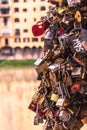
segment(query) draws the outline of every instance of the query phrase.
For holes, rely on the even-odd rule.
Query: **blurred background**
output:
[[[34,126],[33,123],[35,113],[28,109],[28,105],[30,104],[31,100],[31,98],[39,84],[39,83],[36,79],[37,75],[33,64],[36,59],[42,56],[43,42],[44,38],[43,36],[39,37],[34,37],[32,33],[32,27],[35,23],[43,18],[46,14],[47,10],[48,10],[50,5],[44,0],[0,0],[0,130],[29,130],[42,129],[42,125],[36,126]]]
[[[38,126],[34,126],[33,123],[35,113],[31,111],[28,108],[29,103],[30,105],[31,99],[40,82],[36,80],[37,76],[34,65],[33,64],[35,60],[43,55],[43,43],[44,37],[43,35],[39,37],[34,37],[32,33],[32,27],[36,22],[40,20],[45,16],[47,12],[50,7],[50,4],[45,0],[0,0],[0,130],[32,130],[41,130],[42,128],[42,124]],[[83,129],[86,130],[86,127]]]

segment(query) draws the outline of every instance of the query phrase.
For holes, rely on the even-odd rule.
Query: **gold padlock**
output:
[[[50,100],[56,102],[58,101],[58,95],[54,93],[51,95],[51,96]]]

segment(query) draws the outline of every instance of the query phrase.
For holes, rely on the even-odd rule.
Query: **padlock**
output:
[[[59,98],[58,94],[53,93],[51,96],[50,100],[56,102],[58,101],[58,96]]]
[[[74,78],[78,77],[81,78],[82,76],[82,68],[80,67],[74,67],[71,73],[71,76]]]
[[[58,7],[58,14],[62,16],[68,11],[68,8],[65,6],[60,6],[62,7]],[[60,2],[60,4],[61,4],[61,3]]]
[[[34,125],[39,125],[39,116],[37,115],[35,116],[34,117]]]
[[[32,98],[32,101],[37,102],[38,98],[39,98],[40,94],[39,92],[35,92]]]
[[[60,68],[60,64],[57,64],[55,63],[51,65],[48,67],[49,71],[50,69],[52,73],[53,73],[59,69]]]
[[[60,48],[63,50],[66,50],[64,49],[68,47],[67,41],[68,39],[68,35],[65,33],[60,36],[58,38],[60,44]]]
[[[58,107],[62,107],[63,106],[65,102],[65,98],[59,98],[56,103],[57,108]]]
[[[46,60],[45,62],[35,68],[37,73],[40,74],[42,73],[44,76],[46,74],[48,67],[50,63],[49,61],[49,64]]]
[[[50,40],[53,40],[55,32],[54,34],[54,32],[50,30],[46,30],[45,33],[45,38],[44,36],[45,40],[47,39]]]
[[[69,7],[76,6],[76,5],[81,3],[81,0],[67,0],[68,4]]]
[[[64,122],[68,122],[70,120],[71,116],[71,114],[65,109],[61,109],[59,112],[58,116],[60,120]]]
[[[28,107],[28,109],[29,109],[34,112],[36,112],[36,109],[37,103],[36,103],[32,101],[31,102]]]
[[[41,118],[39,114],[39,105],[37,103],[36,110],[36,115],[34,117],[34,125],[39,125],[39,121],[41,121],[39,119]]]
[[[44,59],[42,58],[37,59],[34,63],[34,65],[38,66],[39,65],[44,62]]]
[[[52,116],[52,113],[50,109],[48,108],[47,108],[43,111],[46,118]]]
[[[39,123],[43,123],[43,118],[40,117],[39,119]]]
[[[44,103],[45,97],[42,95],[41,94],[37,101],[37,104],[42,105],[43,101]]]
[[[66,70],[63,78],[65,80],[63,81],[65,85],[65,87],[71,86],[72,84],[72,78],[71,77],[67,71]]]

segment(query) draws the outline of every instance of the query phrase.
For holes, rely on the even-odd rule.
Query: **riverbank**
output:
[[[22,67],[34,67],[34,64],[35,60],[31,59],[33,60],[4,60],[0,61],[0,68],[5,67],[5,68],[9,68],[12,67],[10,68],[14,67],[12,68],[17,67],[15,68]]]

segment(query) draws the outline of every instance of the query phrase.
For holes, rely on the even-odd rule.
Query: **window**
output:
[[[27,2],[29,0],[24,0],[24,2]]]
[[[14,8],[14,12],[19,12],[19,8]]]
[[[28,29],[25,29],[22,31],[27,32],[28,32]]]
[[[23,38],[23,42],[29,42],[31,40],[28,38]]]
[[[3,0],[2,3],[3,4],[8,4],[8,0]]]
[[[32,38],[32,42],[38,42],[38,38]]]
[[[15,38],[15,42],[21,42],[21,39],[19,38]]]
[[[14,18],[16,19],[13,21],[18,22],[20,21],[19,18]]]
[[[26,7],[24,10],[23,8],[23,12],[27,12],[27,11]]]
[[[36,8],[34,6],[33,11],[36,11]]]
[[[24,22],[27,22],[27,19],[25,17]]]
[[[41,41],[43,42],[44,41],[44,37],[41,37]]]
[[[14,0],[14,2],[19,2],[19,0]]]
[[[34,22],[36,22],[36,18],[34,18]]]
[[[20,35],[20,30],[19,29],[15,29],[15,34],[16,36]]]
[[[4,24],[7,25],[8,19],[9,18],[5,17],[3,19]]]
[[[9,14],[10,8],[4,8],[6,7],[2,8],[1,9],[1,14]]]
[[[42,10],[40,11],[46,10],[45,6],[41,6],[40,10]]]

